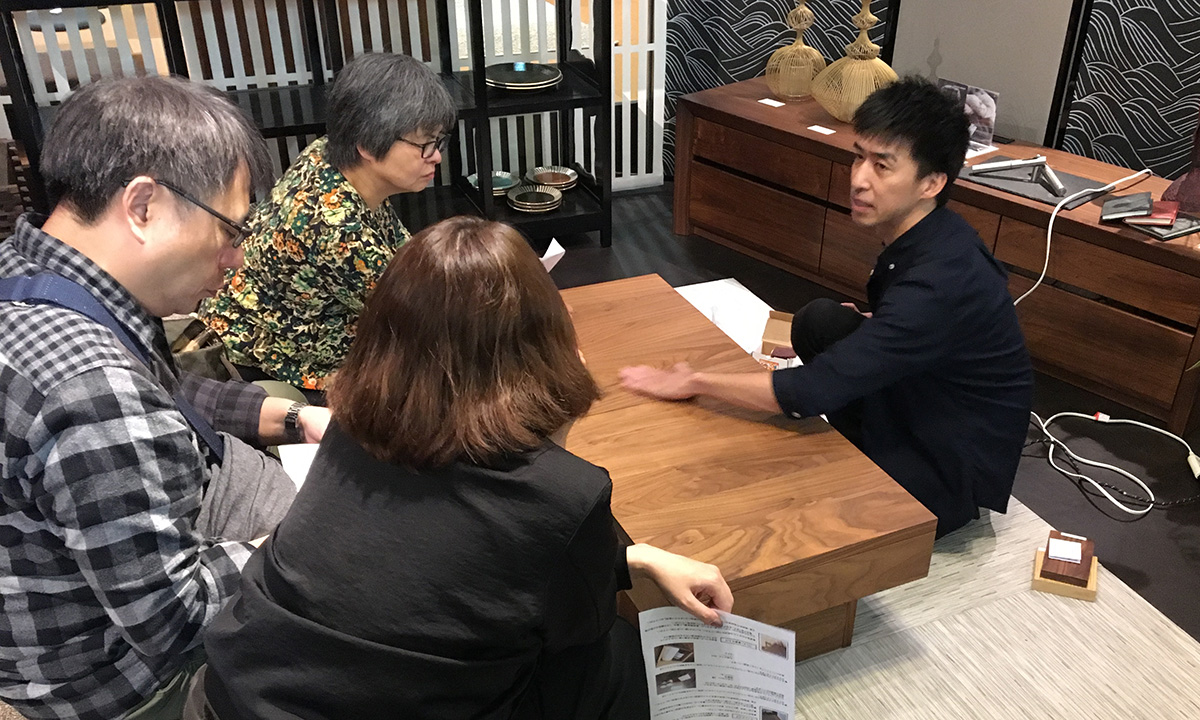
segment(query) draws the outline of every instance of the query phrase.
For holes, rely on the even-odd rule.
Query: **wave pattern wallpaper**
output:
[[[1062,150],[1137,169],[1148,167],[1161,176],[1174,179],[1188,170],[1200,104],[1200,0],[1095,0],[1074,96],[1070,106]]]
[[[670,0],[667,27],[667,52],[665,61],[666,123],[664,135],[664,165],[667,176],[673,175],[676,101],[682,95],[763,75],[767,61],[773,50],[794,42],[795,32],[786,25],[786,16],[795,6],[795,0]],[[861,8],[861,0],[809,0],[808,7],[816,14],[816,24],[805,33],[806,43],[820,51],[829,62],[844,56],[844,47],[859,33],[850,20]],[[873,41],[882,45],[887,28],[889,0],[872,0],[871,11],[881,20],[869,33]]]

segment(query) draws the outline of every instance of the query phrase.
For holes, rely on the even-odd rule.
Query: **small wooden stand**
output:
[[[1031,587],[1035,590],[1094,602],[1097,596],[1098,584],[1098,560],[1094,555],[1092,541],[1085,541],[1080,564],[1047,559],[1045,547],[1038,548],[1035,558],[1034,569]],[[1062,539],[1062,535],[1055,530],[1051,535],[1051,539]]]

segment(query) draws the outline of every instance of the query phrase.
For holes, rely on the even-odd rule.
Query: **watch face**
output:
[[[304,441],[303,433],[298,423],[299,415],[301,411],[308,404],[296,402],[288,409],[284,419],[284,425],[285,431],[295,443]]]

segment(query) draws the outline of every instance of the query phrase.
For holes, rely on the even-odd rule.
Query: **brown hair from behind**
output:
[[[399,250],[385,270],[365,305],[351,350],[328,390],[328,402],[339,425],[375,458],[415,468],[440,467],[460,459],[485,465],[506,455],[533,449],[562,426],[586,413],[600,392],[579,356],[574,329],[558,291],[525,239],[513,227],[475,217],[461,216],[444,220],[421,232]]]

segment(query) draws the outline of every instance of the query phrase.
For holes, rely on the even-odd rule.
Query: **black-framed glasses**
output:
[[[420,149],[422,159],[428,159],[432,157],[435,151],[444,154],[449,146],[450,134],[443,134],[432,140],[424,143],[417,143],[400,137],[401,141]]]
[[[232,230],[231,246],[235,249],[240,247],[250,233],[250,229],[242,223],[235,221],[206,204],[172,183],[157,178],[155,182],[167,188],[178,196],[207,212]]]

